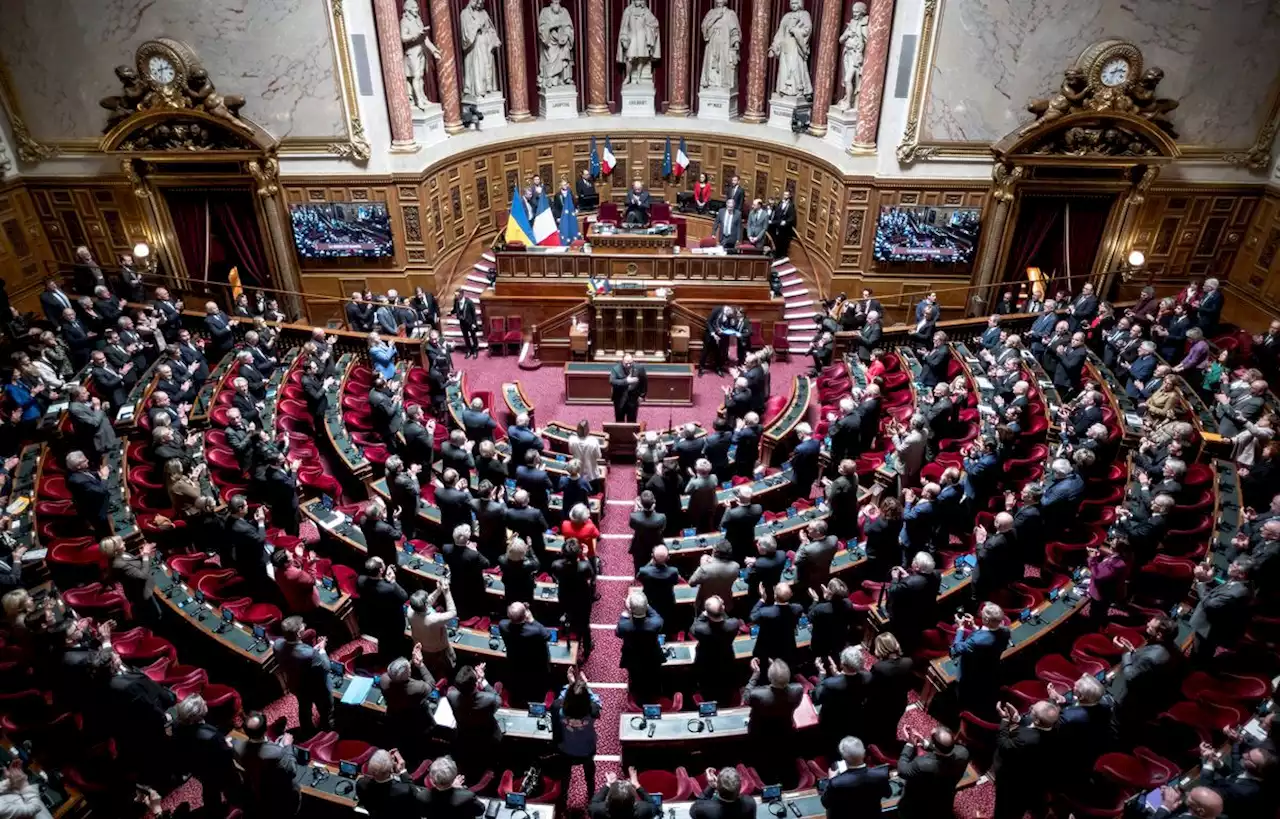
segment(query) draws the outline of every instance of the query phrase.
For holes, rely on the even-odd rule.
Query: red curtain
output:
[[[1064,231],[1069,230],[1069,237],[1064,235],[1064,246],[1069,265],[1064,262],[1062,273],[1064,277],[1070,270],[1071,280],[1067,285],[1074,293],[1086,281],[1091,272],[1114,201],[1113,197],[1091,197],[1087,198],[1073,198],[1070,203],[1069,227],[1064,224]]]
[[[251,285],[261,285],[271,281],[252,193],[247,189],[167,189],[164,194],[189,277],[202,281],[226,281],[229,268],[237,266],[242,282]]]
[[[209,257],[209,228],[210,220],[207,196],[204,191],[179,189],[171,189],[164,192],[165,198],[181,252],[190,278],[203,281],[208,279]]]
[[[239,269],[241,281],[250,285],[260,285],[269,281],[269,272],[252,195],[248,190],[239,189],[208,191],[212,230],[228,253],[228,262]]]
[[[1024,196],[1021,202],[1019,216],[1003,279],[1006,282],[1020,282],[1025,280],[1025,271],[1028,266],[1040,266],[1047,277],[1053,276],[1060,265],[1061,229],[1065,200],[1054,197]],[[1057,238],[1046,246],[1046,240],[1054,233]],[[1046,264],[1046,256],[1053,260]]]

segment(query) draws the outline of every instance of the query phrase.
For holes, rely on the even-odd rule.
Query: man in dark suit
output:
[[[630,548],[634,568],[637,572],[649,559],[655,547],[662,544],[667,522],[666,515],[656,511],[656,498],[651,491],[645,490],[640,495],[636,508],[630,513],[629,526],[634,533]]]
[[[796,623],[804,613],[803,607],[797,603],[792,602],[792,585],[784,582],[776,585],[773,591],[773,603],[768,603],[762,599],[757,601],[750,614],[750,622],[759,628],[752,655],[763,662],[781,660],[790,664],[796,654]],[[763,599],[764,590],[758,589]]]
[[[535,620],[524,603],[514,602],[507,607],[507,618],[499,622],[499,632],[504,643],[508,667],[521,670],[510,682],[512,703],[542,702],[550,683],[549,632],[547,628]]]
[[[439,817],[443,819],[474,819],[484,814],[485,807],[475,793],[465,787],[457,764],[447,755],[436,758],[430,767],[426,782],[427,788],[417,794],[420,815],[427,817]],[[489,696],[483,693],[479,696],[487,702]]]
[[[779,783],[784,774],[792,770],[792,752],[794,732],[794,713],[803,696],[803,688],[792,680],[791,668],[783,660],[775,660],[768,665],[767,685],[760,684],[764,671],[764,666],[758,657],[752,657],[751,664],[752,674],[744,690],[743,704],[749,708],[748,743],[757,770],[767,783]]]
[[[426,792],[415,787],[407,774],[407,766],[398,749],[390,752],[379,749],[373,753],[364,767],[364,773],[356,782],[355,790],[357,805],[373,819],[394,819],[398,817],[416,817],[424,815],[422,797]]]
[[[687,475],[692,475],[698,460],[703,457],[704,443],[704,438],[699,435],[699,429],[696,424],[689,423],[682,428],[679,440],[674,444],[681,472]]]
[[[756,555],[745,557],[743,562],[747,568],[747,574],[745,580],[747,584],[747,599],[752,606],[761,599],[770,604],[774,601],[774,589],[782,580],[783,573],[787,567],[789,558],[785,551],[780,551],[775,537],[765,535],[756,540]],[[763,588],[763,596],[759,593]]]
[[[1005,616],[1003,610],[995,603],[984,603],[980,610],[982,626],[978,628],[972,615],[958,616],[956,635],[949,654],[958,661],[957,692],[961,707],[986,720],[994,713],[1000,680],[1000,666],[1003,653],[1011,641],[1010,631],[1004,624]]]
[[[95,384],[101,394],[105,395],[113,409],[117,410],[126,403],[128,389],[133,385],[125,379],[132,374],[132,363],[125,363],[123,371],[118,371],[107,360],[103,351],[94,351],[91,356],[91,366],[90,371]]]
[[[713,236],[723,247],[732,248],[736,246],[741,239],[743,226],[740,206],[736,205],[734,199],[727,199],[724,208],[716,215]]]
[[[807,499],[811,495],[813,485],[819,476],[820,468],[821,440],[813,432],[808,423],[802,422],[796,425],[795,433],[799,442],[793,450],[790,459],[793,476],[793,487],[797,498]]]
[[[231,350],[234,343],[233,325],[229,317],[213,301],[205,304],[206,312],[204,323],[209,339],[207,350],[209,357],[215,360],[221,360],[224,355]]]
[[[1051,462],[1050,469],[1052,483],[1045,488],[1040,507],[1046,529],[1050,531],[1062,531],[1077,516],[1084,493],[1084,482],[1071,463],[1065,459],[1059,458]]]
[[[272,651],[279,664],[286,686],[297,697],[300,731],[308,736],[318,730],[327,730],[332,724],[333,698],[330,688],[329,659],[325,649],[326,639],[322,636],[309,646],[300,639],[306,625],[302,618],[296,615],[285,618],[280,624],[282,636],[273,641]],[[313,721],[312,705],[319,714],[319,722]]]
[[[450,312],[458,321],[466,349],[465,358],[479,359],[479,342],[477,334],[479,327],[479,319],[474,301],[460,289],[455,294],[454,301]]]
[[[643,367],[635,364],[631,353],[626,353],[620,364],[614,366],[610,372],[611,397],[614,408],[615,422],[636,423],[640,402],[646,397],[648,384],[646,371]]]
[[[517,468],[516,483],[519,488],[528,492],[531,506],[542,511],[545,515],[549,510],[549,499],[555,488],[546,470],[542,468],[541,459],[536,451],[530,450],[525,452],[525,463]]]
[[[421,405],[415,403],[404,408],[405,421],[402,431],[404,442],[402,457],[406,463],[420,465],[426,473],[430,475],[434,457],[434,433],[435,423],[434,419],[424,419],[424,413]]]
[[[1090,427],[1103,422],[1103,417],[1101,409],[1098,405],[1100,397],[1098,392],[1091,390],[1080,395],[1078,404],[1075,409],[1067,414],[1066,425],[1069,429],[1069,433],[1076,441],[1082,441]]]
[[[497,425],[484,406],[483,399],[475,396],[467,408],[462,411],[461,418],[467,440],[473,441],[492,440]]]
[[[544,512],[532,504],[530,493],[524,489],[518,489],[512,496],[505,517],[507,528],[526,540],[535,556],[543,566],[549,566],[545,543],[544,533],[549,527]]]
[[[702,612],[695,618],[690,632],[697,645],[693,667],[698,691],[709,701],[727,700],[740,678],[735,670],[735,653],[733,644],[742,625],[742,620],[725,615],[726,609],[723,599],[718,596],[713,596],[705,601]]]
[[[246,424],[251,424],[260,429],[262,428],[262,421],[257,402],[249,391],[249,385],[247,380],[238,377],[233,380],[234,392],[232,396],[232,407],[239,411]]]
[[[752,411],[753,397],[746,377],[738,376],[734,381],[732,389],[725,387],[724,414],[726,418],[736,420],[744,417],[747,412]]]
[[[932,339],[933,348],[921,360],[922,370],[920,377],[920,386],[926,389],[931,389],[939,383],[945,383],[949,382],[948,373],[951,356],[945,333],[938,331],[933,334]]]
[[[971,584],[975,601],[980,604],[993,599],[995,592],[1023,579],[1024,559],[1018,548],[1013,531],[1013,516],[1006,512],[999,512],[994,519],[994,532],[988,532],[981,525],[974,528],[976,563]]]
[[[1056,781],[1060,749],[1056,729],[1060,714],[1059,706],[1047,701],[1039,701],[1032,706],[1027,720],[1021,722],[1015,708],[1007,703],[1000,705],[1001,724],[998,732],[996,751],[991,770],[996,780],[994,819],[1020,819],[1028,809],[1034,815],[1041,815],[1050,789]]]
[[[745,484],[736,488],[734,498],[722,518],[721,527],[736,559],[741,563],[743,559],[755,552],[754,544],[756,539],[755,530],[763,515],[763,507],[753,502],[753,491],[750,486]]]
[[[745,202],[745,191],[740,182],[738,174],[731,177],[729,186],[725,194],[726,206],[729,201],[734,202],[734,207],[737,212],[742,213]]]
[[[708,767],[706,773],[707,787],[696,799],[689,811],[690,819],[755,819],[758,810],[754,797],[742,793],[742,783],[740,775],[733,766],[725,766],[718,772]]]
[[[1250,383],[1248,392],[1242,392],[1236,396],[1217,395],[1213,411],[1214,416],[1219,419],[1218,433],[1227,438],[1233,438],[1245,430],[1246,424],[1257,421],[1265,408],[1265,397],[1267,389],[1267,382],[1260,379]]]
[[[1203,293],[1200,302],[1196,308],[1196,324],[1208,337],[1217,331],[1224,304],[1224,297],[1217,278],[1207,278],[1203,285]],[[1228,815],[1234,815],[1232,811],[1228,807]]]
[[[396,740],[396,747],[404,750],[417,764],[426,755],[436,724],[430,708],[430,694],[435,688],[436,681],[424,663],[422,646],[415,642],[410,659],[400,657],[391,661],[378,683],[386,704],[387,724]]]
[[[1193,660],[1206,663],[1212,659],[1218,647],[1230,647],[1243,635],[1249,623],[1253,596],[1247,580],[1255,562],[1249,556],[1241,556],[1232,561],[1227,570],[1227,581],[1215,587],[1213,567],[1202,564],[1197,565],[1194,571],[1196,593],[1199,601],[1191,616],[1190,625],[1195,634],[1191,655]]]
[[[378,642],[378,654],[384,658],[394,658],[407,653],[406,623],[404,605],[410,596],[396,580],[396,566],[386,565],[380,558],[371,557],[364,563],[364,573],[356,579],[359,595],[357,606],[358,621],[362,632],[376,638]]]
[[[1201,766],[1199,784],[1213,789],[1222,798],[1225,814],[1229,817],[1275,817],[1277,807],[1277,796],[1275,792],[1277,759],[1273,752],[1257,747],[1242,751],[1237,764],[1233,765],[1233,760],[1211,746],[1201,746]]]
[[[472,453],[473,445],[467,441],[465,433],[462,429],[454,429],[440,447],[440,459],[443,470],[452,470],[469,483],[473,471],[475,467],[475,461]]]
[[[615,634],[621,641],[620,667],[628,672],[628,689],[633,700],[641,704],[656,702],[662,691],[661,678],[662,665],[665,659],[659,640],[664,628],[664,620],[650,604],[644,592],[632,592],[627,596],[626,607],[617,624]]]
[[[44,289],[39,298],[42,308],[48,321],[56,328],[63,324],[65,320],[65,310],[72,309],[74,314],[74,307],[70,298],[60,287],[56,279],[51,278],[46,280]]]
[[[67,308],[63,313],[60,325],[59,332],[68,349],[73,367],[77,369],[82,368],[89,360],[94,341],[98,334],[86,326],[77,315],[73,308]]]
[[[1092,283],[1086,282],[1081,289],[1081,294],[1071,303],[1071,314],[1078,324],[1086,324],[1098,314],[1099,302],[1095,295]]]
[[[795,209],[790,189],[784,189],[779,203],[773,210],[770,226],[770,232],[773,239],[776,255],[780,258],[787,257],[790,243],[794,237],[796,221]]]
[[[510,459],[508,463],[508,474],[513,477],[518,466],[525,463],[525,452],[532,449],[542,453],[546,445],[540,434],[531,427],[530,418],[527,413],[522,413],[516,416],[516,423],[508,428],[508,439],[511,449]]]
[[[1085,342],[1084,332],[1074,332],[1068,344],[1057,346],[1054,350],[1057,360],[1057,366],[1053,373],[1053,385],[1068,397],[1075,395],[1081,388],[1083,371],[1088,352]]]
[[[440,530],[442,534],[441,541],[447,543],[452,540],[454,532],[461,526],[470,527],[473,522],[474,511],[471,505],[472,498],[468,481],[452,468],[445,468],[437,485],[435,496],[437,507],[440,511]]]
[[[668,630],[672,626],[675,613],[675,602],[674,589],[682,580],[679,570],[669,563],[669,549],[664,545],[657,545],[652,552],[652,560],[637,571],[636,577],[650,605],[659,614]]]
[[[857,355],[864,365],[871,361],[871,352],[879,346],[883,333],[883,326],[881,320],[882,313],[876,309],[866,314],[866,323],[856,331]]]
[[[477,544],[468,537],[468,533],[462,526],[455,530],[454,538],[445,544],[445,559],[450,571],[450,587],[455,599],[459,616],[465,618],[485,613],[490,610],[486,588],[484,570],[491,566],[489,559],[478,550]]]
[[[809,377],[816,377],[831,364],[834,346],[834,338],[830,332],[824,332],[814,337],[807,354],[812,358],[813,365],[809,372]]]
[[[369,393],[368,398],[371,411],[371,421],[375,431],[380,435],[383,443],[390,452],[397,452],[399,447],[398,435],[403,425],[402,400],[400,396],[392,391],[388,383],[380,376],[375,376],[372,388]]]
[[[734,458],[730,473],[745,477],[752,475],[756,468],[759,457],[759,450],[762,431],[759,415],[754,412],[747,412],[737,423],[732,442],[735,447]]]
[[[823,753],[832,757],[838,754],[841,740],[860,731],[864,723],[864,708],[871,676],[865,669],[865,653],[861,645],[844,647],[839,653],[838,667],[833,663],[831,655],[824,656],[815,652],[815,661],[821,678],[812,695],[814,704],[819,706],[819,727],[824,743]]]
[[[647,225],[650,220],[651,197],[641,181],[637,179],[633,182],[631,190],[627,193],[625,201],[624,223],[636,225]]]
[[[865,760],[865,748],[861,740],[852,736],[847,736],[838,743],[842,766],[834,767],[821,801],[829,817],[868,817],[877,816],[881,809],[881,800],[892,795],[888,766],[867,767]]]
[[[589,169],[584,168],[580,176],[575,183],[575,195],[579,208],[583,210],[594,209],[599,206],[599,196],[595,188]]]
[[[260,506],[256,511],[252,521],[247,519],[249,501],[242,495],[234,495],[228,503],[227,546],[233,558],[234,567],[246,584],[248,595],[257,600],[271,599],[276,586],[267,573],[269,558],[266,552],[265,508]]]
[[[399,334],[400,324],[394,308],[394,303],[386,296],[378,296],[376,300],[377,305],[374,309],[373,314],[374,331],[389,336],[395,336]]]
[[[712,309],[704,326],[703,345],[698,369],[699,375],[705,372],[709,358],[713,358],[715,363],[714,368],[717,374],[723,376],[728,355],[729,337],[723,333],[733,323],[734,309],[727,305],[719,305]]]
[[[66,457],[66,463],[69,474],[66,481],[77,515],[88,523],[99,538],[109,534],[111,530],[109,519],[111,496],[107,481],[110,475],[110,468],[105,462],[96,472],[91,471],[88,459],[83,452],[73,451]]]
[[[933,729],[929,741],[912,729],[908,729],[908,740],[904,745],[896,769],[904,788],[898,807],[898,812],[902,819],[935,819],[952,815],[956,787],[963,777],[969,761],[969,751],[965,746],[957,744],[951,731],[939,724]]]
[[[351,300],[345,305],[345,313],[349,329],[353,332],[366,333],[373,331],[373,323],[372,318],[373,314],[372,305],[365,301],[361,293],[356,292],[351,295]]]
[[[265,715],[255,711],[246,716],[243,729],[246,738],[235,743],[233,749],[236,759],[244,773],[245,784],[252,798],[244,801],[246,816],[252,819],[269,819],[292,816],[298,812],[301,794],[296,779],[296,761],[293,749],[289,745],[267,739],[268,724]]]
[[[903,635],[899,640],[905,653],[910,655],[919,641],[919,635],[924,629],[934,627],[938,620],[938,610],[937,597],[941,580],[933,557],[928,552],[919,552],[913,556],[909,570],[895,565],[890,572],[891,580],[887,594],[887,613],[889,617],[889,630],[895,635]]]

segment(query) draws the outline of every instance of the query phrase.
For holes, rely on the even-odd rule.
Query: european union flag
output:
[[[592,135],[590,147],[589,173],[593,181],[600,176],[601,168],[600,158],[596,143],[596,138]]]
[[[664,178],[671,178],[673,171],[671,145],[671,141],[669,136],[666,138],[662,173]]]

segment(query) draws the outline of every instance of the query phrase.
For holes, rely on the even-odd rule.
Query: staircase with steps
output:
[[[773,262],[771,267],[780,275],[784,302],[783,320],[788,324],[789,333],[786,348],[791,354],[803,354],[808,351],[818,328],[812,317],[820,308],[810,291],[808,286],[796,267],[791,263],[789,257],[784,257]],[[775,338],[773,347],[781,349],[779,342]]]
[[[813,320],[813,315],[819,308],[804,279],[788,257],[773,261],[772,266],[781,278],[784,303],[783,319],[788,324],[789,332],[786,349],[793,354],[803,354],[807,352],[818,329]],[[496,260],[491,253],[485,252],[468,273],[460,288],[476,305],[481,327],[479,345],[481,349],[488,349],[484,337],[488,331],[481,310],[480,294],[489,286],[489,276],[495,267]],[[446,315],[444,336],[458,344],[461,340],[461,331],[456,318]],[[780,347],[776,339],[774,343],[775,348]]]

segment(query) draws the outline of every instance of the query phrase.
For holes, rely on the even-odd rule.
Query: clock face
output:
[[[1122,57],[1116,57],[1107,61],[1102,67],[1100,74],[1100,80],[1105,86],[1112,87],[1123,85],[1128,81],[1130,74],[1130,65],[1128,60]]]
[[[176,74],[174,66],[168,58],[158,55],[154,55],[148,60],[147,69],[148,75],[152,81],[162,85],[167,85],[175,80]]]

